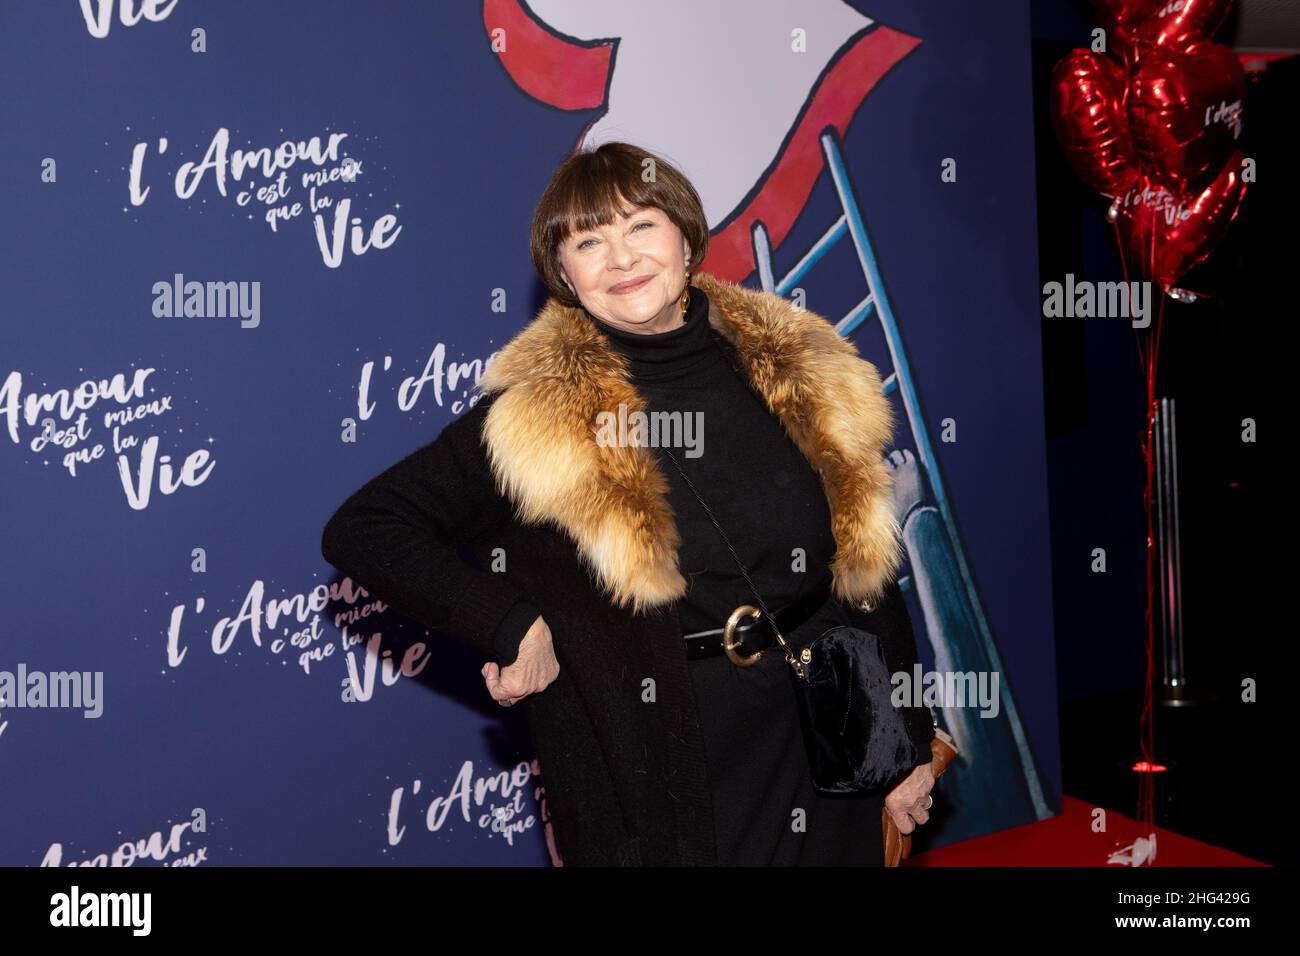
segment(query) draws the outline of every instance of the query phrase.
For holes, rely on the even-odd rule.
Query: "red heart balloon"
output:
[[[1126,82],[1123,68],[1106,57],[1083,50],[1074,50],[1057,64],[1053,73],[1050,109],[1053,124],[1066,159],[1076,172],[1088,185],[1107,196],[1121,195],[1133,185],[1139,175],[1123,102]]]
[[[1120,235],[1129,260],[1139,265],[1143,275],[1156,283],[1162,291],[1169,292],[1177,281],[1218,247],[1238,213],[1247,186],[1242,177],[1243,153],[1235,149],[1213,180],[1199,192],[1184,194],[1174,192],[1144,176],[1115,205]]]
[[[1131,58],[1132,46],[1134,42],[1133,31],[1150,17],[1154,16],[1167,0],[1093,0],[1093,5],[1096,11],[1098,21],[1107,31],[1111,51],[1127,60]]]
[[[1180,51],[1195,41],[1211,38],[1224,21],[1231,7],[1232,0],[1169,0],[1141,21],[1127,27],[1128,33],[1138,46],[1140,56],[1142,45],[1148,44]]]
[[[1182,191],[1202,186],[1219,170],[1241,132],[1245,77],[1236,55],[1228,47],[1202,40],[1183,51],[1152,47],[1140,58],[1130,81],[1127,100],[1129,124],[1136,154],[1144,172],[1163,186]]]
[[[1092,0],[1099,21],[1108,26],[1115,24],[1132,25],[1144,20],[1155,12],[1166,0]]]

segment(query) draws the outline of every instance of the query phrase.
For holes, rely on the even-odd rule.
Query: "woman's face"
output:
[[[558,257],[565,278],[589,314],[617,328],[646,334],[671,330],[683,324],[679,302],[685,284],[685,264],[690,255],[689,246],[679,229],[663,211],[653,207],[631,207],[632,216],[618,216],[610,225],[570,235],[561,245]]]

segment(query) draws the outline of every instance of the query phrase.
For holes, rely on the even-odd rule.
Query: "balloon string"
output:
[[[1144,497],[1147,521],[1146,634],[1146,670],[1142,730],[1144,739],[1143,758],[1149,770],[1142,774],[1142,790],[1140,804],[1140,817],[1145,835],[1154,831],[1154,791],[1156,754],[1154,740],[1155,665],[1154,660],[1155,630],[1155,576],[1163,570],[1158,568],[1153,516],[1153,490],[1155,478],[1155,462],[1154,445],[1158,407],[1156,392],[1165,296],[1161,293],[1152,343],[1148,348],[1147,401],[1148,414],[1145,456],[1147,485]]]
[[[1128,300],[1129,315],[1133,315],[1132,304],[1132,297],[1130,279],[1125,252],[1117,218],[1112,223],[1117,251],[1123,274],[1125,295]],[[1140,336],[1137,343],[1139,366],[1145,372],[1145,361]]]
[[[1154,729],[1155,666],[1154,653],[1155,548],[1153,519],[1154,447],[1158,361],[1165,297],[1163,289],[1156,288],[1155,293],[1160,296],[1154,330],[1137,329],[1135,339],[1139,364],[1143,377],[1146,414],[1145,433],[1140,443],[1145,475],[1143,505],[1146,522],[1146,587],[1144,621],[1145,630],[1144,639],[1145,667],[1142,710],[1139,719],[1138,742],[1143,768],[1138,774],[1137,812],[1139,828],[1136,837],[1148,838],[1154,831],[1154,766],[1155,762]],[[1140,275],[1155,286],[1155,226],[1154,219],[1140,266]],[[1130,306],[1129,314],[1133,316],[1130,277],[1122,238],[1117,219],[1112,224]],[[1131,845],[1134,839],[1120,841]]]
[[[1153,513],[1155,470],[1154,439],[1158,406],[1156,394],[1160,345],[1165,297],[1155,273],[1156,225],[1153,219],[1147,250],[1146,272],[1156,289],[1159,301],[1154,329],[1139,330],[1139,344],[1145,332],[1147,344],[1144,354],[1145,375],[1146,427],[1142,450],[1146,479],[1143,498],[1147,529],[1146,547],[1145,655],[1146,663],[1142,711],[1139,728],[1140,748],[1145,770],[1139,774],[1138,814],[1144,837],[1154,832],[1154,791],[1156,754],[1154,745],[1155,689],[1155,664],[1154,660],[1155,626],[1154,604],[1155,598],[1154,578],[1157,572]]]

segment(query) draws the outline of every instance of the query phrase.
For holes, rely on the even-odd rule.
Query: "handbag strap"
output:
[[[772,615],[744,565],[713,513],[678,462],[666,446],[662,450],[670,459],[694,496],[698,501],[729,551],[753,593],[764,616],[768,619],[779,642],[786,652],[786,657],[792,666],[799,667],[778,628],[774,616]]]

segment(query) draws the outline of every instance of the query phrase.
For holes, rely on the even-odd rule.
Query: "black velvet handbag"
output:
[[[839,625],[829,628],[797,653],[786,642],[742,562],[711,511],[672,454],[663,448],[712,522],[755,595],[759,608],[742,604],[728,619],[723,642],[729,658],[736,664],[753,663],[757,656],[748,661],[735,655],[734,629],[743,617],[765,618],[784,652],[790,671],[815,791],[824,795],[878,793],[889,789],[923,761],[907,727],[903,712],[892,704],[890,674],[879,635],[855,626]]]

